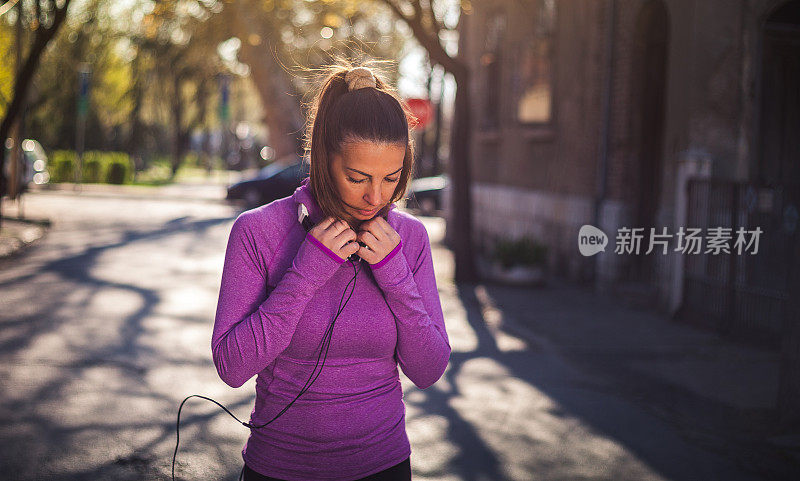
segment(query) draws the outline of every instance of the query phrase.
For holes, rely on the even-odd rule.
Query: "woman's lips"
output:
[[[371,215],[376,213],[379,209],[377,208],[375,209],[370,211],[358,210],[359,213],[363,215]]]

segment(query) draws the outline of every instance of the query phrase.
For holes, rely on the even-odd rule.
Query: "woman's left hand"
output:
[[[399,235],[382,216],[378,216],[361,224],[359,232],[357,234],[357,240],[362,243],[366,244],[366,247],[361,246],[356,254],[370,264],[375,264],[381,261],[399,244],[401,239]]]

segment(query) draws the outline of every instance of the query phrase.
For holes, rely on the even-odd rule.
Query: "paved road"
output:
[[[219,202],[176,195],[173,187],[165,197],[132,194],[44,192],[27,195],[25,215],[53,219],[52,231],[21,258],[0,263],[0,467],[5,479],[114,480],[169,479],[177,407],[186,395],[197,393],[212,397],[246,420],[253,402],[254,380],[235,390],[219,380],[210,357],[210,340],[227,235],[238,210]],[[444,227],[440,219],[427,218],[442,300],[453,351],[449,367],[440,382],[422,392],[403,376],[414,479],[420,481],[591,480],[748,480],[729,461],[686,443],[670,426],[614,394],[609,385],[576,369],[557,354],[496,328],[497,308],[486,304],[480,286],[456,286],[452,280],[452,254],[440,245]],[[214,405],[194,398],[185,406],[181,421],[181,445],[177,470],[181,479],[236,480],[241,466],[240,452],[248,431]]]

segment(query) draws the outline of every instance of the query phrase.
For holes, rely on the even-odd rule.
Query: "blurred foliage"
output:
[[[206,157],[218,159],[236,141],[235,127],[238,122],[265,123],[256,128],[261,144],[268,143],[268,118],[286,116],[291,109],[285,104],[290,101],[300,116],[303,100],[316,80],[305,73],[330,62],[333,55],[342,53],[354,62],[377,58],[400,59],[409,34],[383,3],[348,0],[307,1],[303,0],[176,0],[115,2],[111,0],[77,0],[70,8],[67,19],[43,56],[28,96],[25,136],[39,140],[47,151],[75,149],[77,105],[76,92],[77,72],[81,64],[88,65],[92,73],[85,142],[86,151],[127,151],[138,171],[144,171],[159,158],[168,157],[173,176],[189,151],[192,132],[222,131],[223,152],[210,152]],[[9,14],[0,18],[0,113],[13,92],[13,26]],[[223,126],[218,116],[221,74],[231,77],[231,123]],[[398,78],[396,62],[386,73],[392,83]],[[91,164],[91,175],[103,176],[99,168]],[[283,136],[302,126],[286,125]]]
[[[288,68],[297,89],[305,95],[315,84],[315,78],[304,74],[307,69],[315,69],[328,64],[334,55],[342,55],[352,62],[358,63],[371,59],[386,59],[399,60],[408,44],[411,33],[404,24],[397,23],[389,9],[379,1],[329,0],[312,2],[301,0],[269,1],[248,0],[238,0],[238,4],[258,13],[259,22],[250,23],[252,31],[242,32],[242,37],[255,44],[266,41],[275,46],[278,59]],[[398,64],[388,65],[385,73],[395,86],[399,75]],[[301,73],[296,76],[291,70]]]
[[[13,89],[15,62],[14,37],[13,28],[4,22],[0,22],[0,117],[1,119],[4,115],[8,105],[11,101]]]
[[[54,40],[52,46],[43,57],[33,90],[29,96],[27,127],[29,135],[51,149],[66,149],[75,147],[77,104],[76,92],[77,70],[83,61],[91,67],[90,106],[87,119],[85,149],[121,149],[125,147],[120,134],[125,130],[132,109],[130,96],[131,80],[130,67],[115,46],[119,33],[114,31],[104,17],[101,1],[93,0],[85,9],[69,18]]]
[[[83,163],[81,171],[81,183],[111,183],[115,184],[130,183],[133,179],[133,166],[130,156],[123,152],[101,151],[86,151],[83,156]],[[51,182],[75,182],[78,159],[76,152],[67,150],[59,150],[52,153],[49,168]]]
[[[77,163],[77,157],[74,151],[68,151],[60,150],[58,151],[54,151],[50,156],[48,168],[50,175],[50,182],[56,183],[59,182],[74,182],[75,178],[75,170]]]
[[[24,120],[27,101],[30,95],[42,57],[66,19],[72,0],[62,0],[58,2],[50,0],[6,1],[5,2],[0,22],[6,32],[13,26],[14,50],[14,71],[12,92],[5,104],[0,122],[0,138],[4,141],[18,121]],[[5,185],[5,176],[0,170],[0,186]],[[26,132],[24,122],[21,128],[23,136]],[[9,55],[6,55],[6,65],[10,64]],[[11,38],[6,33],[5,38]]]

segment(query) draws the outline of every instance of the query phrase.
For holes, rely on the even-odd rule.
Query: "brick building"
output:
[[[784,192],[767,192],[777,185],[800,185],[800,0],[490,0],[471,3],[472,12],[460,22],[460,56],[470,65],[474,118],[472,145],[474,239],[483,252],[499,237],[528,235],[549,246],[548,270],[578,281],[592,281],[598,289],[623,293],[673,314],[686,307],[691,293],[705,287],[692,284],[691,278],[717,277],[717,316],[728,308],[742,312],[769,308],[762,305],[740,306],[744,295],[733,290],[743,275],[769,277],[774,260],[762,254],[755,269],[749,259],[674,252],[674,238],[667,254],[646,254],[651,227],[674,235],[680,226],[720,224],[729,228],[765,219],[748,215],[778,209],[774,216],[791,215],[792,201]],[[577,248],[579,228],[586,223],[597,226],[610,237],[607,250],[592,257],[582,257]],[[614,253],[616,235],[620,227],[642,227],[646,230],[640,255]],[[715,196],[717,183],[739,196],[720,204]],[[773,288],[784,295],[788,281]],[[721,275],[714,263],[724,263]],[[747,201],[748,211],[736,210]],[[795,235],[793,228],[780,235]]]

